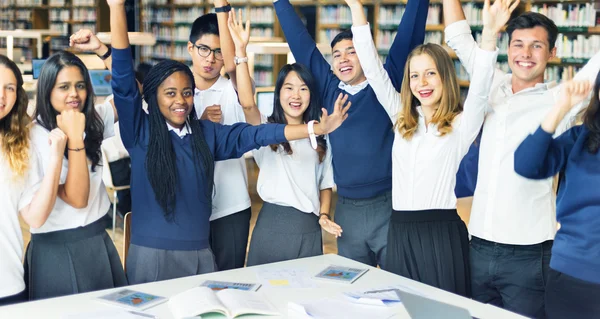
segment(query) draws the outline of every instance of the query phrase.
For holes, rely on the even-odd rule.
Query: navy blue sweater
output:
[[[214,181],[205,181],[198,183],[203,177],[195,172],[190,133],[181,139],[174,131],[170,132],[171,140],[176,157],[178,179],[176,201],[173,221],[167,221],[160,206],[157,202],[152,188],[148,179],[145,164],[149,138],[149,126],[148,115],[142,110],[142,101],[137,87],[130,49],[113,49],[112,60],[112,86],[115,104],[118,112],[121,138],[131,157],[132,225],[131,242],[136,245],[167,250],[199,250],[209,247],[209,219],[211,212],[211,203],[201,199],[206,191],[202,188]],[[240,123],[230,126],[224,126],[208,121],[200,121],[205,138],[215,160],[222,160],[241,157],[247,151],[261,147],[286,141],[284,134],[285,125],[275,124],[252,126],[245,123]]]
[[[388,115],[378,101],[372,87],[368,86],[348,99],[352,102],[348,117],[341,127],[329,135],[332,150],[334,177],[338,193],[343,196],[360,199],[372,197],[390,190],[392,186],[392,171],[391,152],[394,136],[392,124]],[[324,107],[332,113],[335,100],[342,91],[338,86],[340,81],[333,73],[330,66],[317,48],[301,20],[288,0],[280,0],[274,3],[277,15],[291,50],[297,62],[306,65],[312,72],[318,84]],[[404,66],[408,55],[412,49],[424,41],[425,30],[429,1],[409,1],[398,29],[398,34],[390,50],[385,66],[395,88],[399,91],[403,76]]]
[[[557,219],[561,226],[555,238],[553,246],[550,267],[567,275],[600,285],[600,152],[592,154],[588,151],[585,142],[589,132],[586,126],[581,125],[572,128],[555,139],[551,135],[540,128],[532,135],[528,136],[516,150],[514,158],[515,171],[522,176],[533,179],[543,179],[553,176],[559,172],[564,170],[564,177],[561,182],[557,200]]]

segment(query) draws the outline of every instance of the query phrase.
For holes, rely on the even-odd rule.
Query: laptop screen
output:
[[[260,92],[261,91],[257,92],[257,105],[261,114],[266,115],[264,116],[269,116],[272,114],[273,110],[274,96],[274,92],[272,91],[268,91]]]
[[[107,96],[112,94],[112,90],[110,82],[111,80],[111,72],[108,70],[89,70],[90,78],[93,88],[95,96]]]
[[[46,60],[47,59],[32,59],[32,71],[33,79],[38,79],[41,69]]]

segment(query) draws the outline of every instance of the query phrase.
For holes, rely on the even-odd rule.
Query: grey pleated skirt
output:
[[[471,296],[469,257],[469,242],[467,228],[455,210],[438,210],[408,211],[393,211],[388,234],[386,270],[399,275],[467,297]]]
[[[247,266],[257,265],[320,255],[323,255],[321,227],[318,222],[318,218],[315,214],[302,212],[292,207],[281,206],[265,202],[258,216],[257,222],[251,237],[250,248],[248,254]]]
[[[86,226],[73,229],[44,233],[32,234],[30,243],[27,248],[24,266],[25,270],[25,279],[28,290],[29,299],[34,300],[74,294],[128,285],[118,253],[111,239],[106,232],[104,218]]]

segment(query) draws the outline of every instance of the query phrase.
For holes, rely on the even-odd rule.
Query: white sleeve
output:
[[[24,208],[30,204],[35,194],[39,189],[41,185],[43,177],[42,164],[40,158],[35,150],[35,147],[32,142],[30,146],[31,148],[29,154],[30,154],[28,171],[26,173],[24,190],[19,199],[18,206],[18,212]]]
[[[359,26],[353,26],[352,29],[354,46],[362,68],[369,84],[374,91],[379,102],[384,108],[393,123],[395,123],[397,114],[402,110],[400,95],[396,90],[391,81],[381,61],[377,50],[374,44],[369,25],[370,24]]]
[[[103,103],[95,105],[96,112],[98,113],[103,122],[104,126],[104,140],[115,135],[114,130],[114,113],[112,105],[110,103],[110,97]]]
[[[331,147],[329,144],[329,139],[326,135],[327,144],[327,148],[326,155],[323,161],[323,167],[319,181],[319,190],[322,190],[335,187],[334,186],[333,169],[332,164],[332,160]]]
[[[42,177],[44,176],[48,168],[47,166],[50,162],[42,160],[50,156],[49,136],[49,132],[39,124],[35,123],[33,126],[30,133],[32,146],[32,151],[36,153],[38,160],[39,165],[38,166]],[[68,163],[67,159],[63,157],[62,166],[59,184],[62,185],[66,183],[66,181],[68,170]]]
[[[477,136],[483,124],[485,114],[489,104],[490,93],[493,81],[494,73],[494,66],[497,58],[498,50],[492,51],[487,51],[478,47],[474,50],[477,52],[474,62],[474,71],[462,114],[459,127],[461,139],[461,155],[466,154],[470,146]]]

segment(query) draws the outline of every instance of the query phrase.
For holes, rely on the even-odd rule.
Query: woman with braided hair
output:
[[[144,91],[143,99],[148,103],[148,115],[142,109],[142,98],[137,87],[127,32],[124,4],[124,0],[108,0],[111,12],[111,28],[113,51],[113,76],[112,83],[116,107],[119,114],[122,140],[131,157],[132,169],[132,226],[131,243],[126,263],[129,282],[135,284],[180,277],[215,271],[214,257],[209,247],[209,220],[211,209],[214,161],[240,157],[246,152],[263,146],[330,133],[343,123],[349,106],[342,108],[342,103],[337,103],[335,110],[329,117],[325,111],[318,125],[294,125],[270,124],[255,126],[243,123],[226,126],[198,119],[193,106],[194,78],[188,67],[181,63],[169,60],[161,61],[150,70],[143,85]]]

